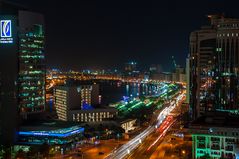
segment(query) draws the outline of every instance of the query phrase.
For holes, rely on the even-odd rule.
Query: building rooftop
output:
[[[192,128],[193,127],[195,126],[210,127],[220,127],[235,128],[239,128],[239,117],[238,115],[234,115],[226,112],[208,112],[207,114],[198,118],[191,123]]]
[[[74,122],[70,122],[60,121],[56,120],[58,121],[36,121],[26,122],[20,127],[19,132],[20,135],[28,134],[29,136],[32,132],[32,134],[45,135],[43,134],[52,136],[62,134],[59,136],[66,136],[73,133],[73,132],[76,133],[80,131],[83,131],[84,129],[80,127],[78,123]],[[45,134],[46,133],[48,134]]]
[[[80,113],[87,112],[115,112],[119,111],[115,108],[111,107],[103,108],[105,107],[101,108],[87,109],[83,110],[85,109],[73,109],[69,111],[73,113],[82,112]]]

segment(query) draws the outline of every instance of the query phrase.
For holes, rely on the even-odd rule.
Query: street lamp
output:
[[[120,135],[121,134],[117,133],[117,138],[118,140],[117,141],[119,142],[119,139]]]
[[[182,150],[182,154],[185,155],[186,151],[184,150]]]

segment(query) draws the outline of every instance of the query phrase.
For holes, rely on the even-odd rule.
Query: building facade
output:
[[[216,113],[215,114],[211,114],[206,116],[202,116],[195,120],[190,127],[190,131],[192,135],[192,158],[196,159],[204,157],[209,157],[215,159],[223,158],[230,159],[237,159],[239,156],[239,128],[237,123],[239,122],[239,118],[228,115],[223,115]]]
[[[127,119],[120,122],[121,127],[125,130],[125,133],[129,133],[128,132],[136,129],[137,128],[136,123],[137,119]]]
[[[77,91],[80,92],[81,96],[81,108],[83,108],[83,104],[85,103],[89,105],[98,105],[99,103],[99,85],[97,84],[90,84],[88,85],[81,85],[77,87]]]
[[[221,15],[210,15],[209,18],[210,22],[209,26],[202,27],[201,30],[195,31],[191,33],[190,38],[190,49],[189,66],[190,70],[189,72],[190,76],[189,85],[190,106],[192,111],[192,118],[195,119],[200,116],[204,114],[205,112],[217,110],[223,111],[238,112],[239,108],[238,101],[238,63],[239,65],[238,57],[239,55],[238,44],[239,19],[226,18]]]
[[[217,28],[217,39],[215,61],[215,76],[216,84],[215,88],[216,92],[215,94],[216,98],[216,109],[219,110],[234,112],[238,113],[239,109],[239,103],[238,105],[239,99],[239,57],[239,19],[226,18],[222,18],[218,23]]]
[[[189,58],[186,58],[186,103],[189,104],[190,98],[190,62]],[[192,112],[191,110],[190,112]]]
[[[186,78],[185,69],[183,67],[177,66],[176,67],[173,73],[172,74],[172,81],[177,82],[186,82]]]
[[[68,120],[73,118],[69,116],[69,111],[74,110],[76,110],[89,109],[85,107],[88,107],[93,108],[90,106],[99,104],[99,85],[97,84],[81,84],[79,85],[71,85],[59,86],[54,89],[54,104],[59,119],[67,121]]]
[[[60,86],[59,86],[54,89],[54,106],[55,106],[58,117],[58,119],[62,120],[67,121],[68,117],[68,111],[72,109],[81,109],[81,93],[79,92],[78,91],[76,87]]]
[[[139,70],[137,68],[137,63],[135,62],[127,62],[129,63],[125,63],[124,70],[124,74],[127,78],[127,76],[134,77],[138,77],[139,73]]]
[[[45,65],[44,44],[45,40],[44,31],[44,19],[42,15],[34,13],[30,13],[22,10],[19,14],[19,23],[20,31],[18,35],[19,37],[19,89],[19,102],[20,112],[22,113],[41,112],[45,110],[45,80],[46,70]],[[24,19],[28,19],[28,21],[24,21]]]
[[[208,74],[211,70],[212,65],[211,64],[211,60],[214,54],[214,53],[216,46],[216,31],[214,27],[211,22],[211,26],[206,27],[202,27],[201,30],[196,31],[191,33],[190,38],[190,58],[189,56],[190,64],[190,80],[189,84],[190,90],[190,106],[192,111],[192,118],[194,119],[199,116],[201,115],[211,108],[207,108],[203,99],[205,99],[205,91],[202,87],[204,84],[208,79]]]
[[[63,148],[67,146],[67,144],[70,148],[72,144],[76,145],[76,141],[80,141],[83,137],[84,128],[80,127],[77,123],[72,122],[54,121],[37,121],[36,123],[34,122],[26,123],[20,127],[18,132],[19,136],[17,143],[21,145],[40,145],[44,143],[46,143],[51,146],[59,146]]]
[[[44,52],[44,20],[41,14],[31,12],[26,8],[17,4],[4,1],[0,1],[0,52],[1,56],[0,61],[0,145],[9,146],[13,144],[17,137],[16,132],[19,122],[19,112],[24,113],[44,111],[45,105],[45,95]]]
[[[172,73],[170,72],[162,72],[160,73],[151,75],[151,79],[154,80],[168,81],[172,81]]]
[[[115,118],[117,116],[118,112],[115,108],[98,108],[100,109],[83,110],[75,110],[69,111],[68,120],[69,121],[75,121],[84,123],[91,122],[102,122],[104,120],[109,120]]]
[[[236,132],[233,133],[231,129],[219,128],[214,128],[214,129],[218,135],[213,135],[208,132],[208,130],[200,131],[198,131],[197,135],[196,133],[192,135],[193,145],[193,154],[195,159],[205,156],[209,156],[214,159],[224,158],[235,159],[239,157],[238,154],[239,147],[238,146],[239,141],[238,130],[232,129]],[[227,134],[227,136],[224,136],[220,134]]]

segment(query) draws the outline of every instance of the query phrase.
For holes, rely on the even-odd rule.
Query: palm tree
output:
[[[19,149],[16,155],[16,158],[20,159],[24,159],[26,154],[25,153],[22,149]]]

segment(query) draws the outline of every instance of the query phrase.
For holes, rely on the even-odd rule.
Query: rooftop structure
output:
[[[49,144],[64,144],[72,142],[74,138],[78,136],[78,137],[81,136],[85,129],[81,127],[75,123],[71,122],[66,122],[56,121],[46,122],[42,121],[44,122],[36,122],[28,123],[22,126],[18,132],[19,136],[19,141],[17,141],[21,144],[25,144],[29,145],[34,144],[41,144],[45,142]]]

